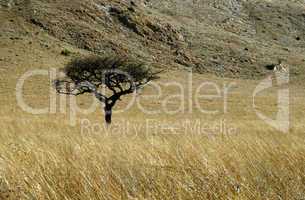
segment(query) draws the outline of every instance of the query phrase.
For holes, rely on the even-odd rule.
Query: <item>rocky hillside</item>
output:
[[[162,68],[192,68],[199,73],[213,73],[221,76],[251,78],[258,78],[268,73],[267,66],[282,60],[289,65],[293,76],[302,76],[305,63],[305,4],[304,0],[201,0],[84,0],[1,0],[1,10],[1,19],[0,36],[2,41],[7,39],[16,40],[23,40],[30,37],[34,40],[37,34],[43,33],[56,40],[93,53],[103,55],[112,53],[132,56]]]

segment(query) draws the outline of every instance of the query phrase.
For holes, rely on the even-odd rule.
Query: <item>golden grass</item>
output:
[[[245,199],[305,199],[305,168],[304,103],[304,90],[299,86],[291,86],[291,129],[289,133],[283,134],[268,126],[255,115],[252,106],[252,92],[256,84],[256,81],[236,80],[224,80],[195,74],[193,91],[202,82],[209,78],[220,85],[224,82],[236,82],[236,87],[229,93],[227,113],[221,112],[215,115],[203,114],[194,109],[193,113],[167,115],[162,113],[158,115],[146,115],[135,107],[121,114],[114,115],[113,122],[128,122],[132,125],[143,125],[136,131],[132,129],[127,134],[110,126],[108,135],[104,130],[96,133],[81,132],[80,119],[89,119],[93,123],[103,125],[103,114],[99,111],[87,116],[77,114],[77,124],[74,128],[69,125],[69,114],[30,115],[24,112],[16,105],[15,88],[18,78],[28,69],[56,67],[62,66],[66,58],[58,56],[62,48],[55,49],[53,53],[43,53],[35,47],[32,52],[16,43],[19,47],[13,47],[20,56],[17,61],[1,68],[0,87],[0,199],[43,200],[52,199],[56,200],[71,199],[75,200],[100,199]],[[222,131],[208,131],[210,134],[189,129],[179,129],[175,135],[171,130],[161,132],[153,128],[145,129],[146,119],[151,119],[158,123],[172,126],[189,120],[194,122],[198,120],[209,125],[225,120],[226,124],[236,128],[232,135]],[[26,82],[24,90],[26,101],[35,106],[42,107],[48,105],[48,87],[45,77],[36,77]],[[273,91],[268,91],[261,95],[257,103],[261,110],[274,116],[276,104]],[[160,81],[175,80],[185,85],[187,84],[185,72],[169,72]],[[222,100],[205,101],[201,102],[205,108],[220,109],[224,106]],[[142,101],[148,108],[157,109],[162,107],[159,99]],[[177,92],[172,88],[164,87],[165,96]],[[78,101],[85,107],[89,104],[89,99],[82,98]],[[6,51],[2,51],[3,57],[15,59],[15,55],[5,55]],[[175,108],[178,103],[174,102],[168,106]],[[123,106],[127,101],[122,101],[119,106]],[[143,94],[150,92],[148,87]],[[38,62],[36,57],[42,57]]]
[[[197,132],[179,130],[173,135],[171,131],[165,132],[156,132],[151,129],[147,132],[144,126],[135,133],[131,131],[126,134],[110,127],[107,135],[105,131],[95,133],[81,132],[79,119],[88,118],[94,123],[102,123],[102,113],[97,112],[88,116],[79,115],[76,128],[69,126],[69,116],[61,114],[36,116],[24,113],[16,105],[12,91],[7,90],[2,99],[3,103],[11,106],[3,106],[1,111],[0,160],[0,199],[59,199],[184,199],[305,199],[305,144],[304,129],[301,125],[302,112],[295,109],[302,105],[301,97],[295,98],[292,105],[293,117],[293,123],[290,133],[286,134],[278,132],[264,124],[251,111],[251,90],[256,84],[251,81],[228,80],[237,82],[236,90],[229,96],[228,114],[204,115],[195,110],[192,114],[161,115],[153,116],[146,115],[135,108],[123,114],[114,116],[114,121],[127,120],[132,124],[145,124],[145,118],[154,119],[156,123],[163,123],[172,125],[176,122],[182,122],[188,119],[193,121],[200,120],[209,124],[225,119],[228,124],[237,128],[233,134],[221,132],[209,135]],[[38,81],[33,82],[29,82],[25,91],[28,100],[34,102],[38,105],[45,105],[47,100],[42,92],[49,86],[42,86],[37,90],[31,90]],[[266,112],[275,110],[271,92],[261,97],[260,104]],[[164,75],[164,80],[174,75],[175,79],[186,85],[183,72],[172,72],[173,74]],[[157,108],[161,106],[159,101],[147,101],[143,103],[152,108]],[[221,101],[206,101],[208,107],[221,108]],[[203,80],[203,76],[195,75],[195,86]],[[218,83],[222,83],[221,79],[213,79]],[[172,89],[164,90],[170,93],[174,93]],[[86,99],[81,99],[84,104],[88,103]]]
[[[113,135],[81,135],[78,130],[61,126],[57,129],[51,129],[47,126],[35,132],[15,132],[14,125],[10,125],[1,135],[1,199],[300,199],[304,198],[305,190],[304,182],[305,158],[304,136],[300,134],[282,135],[278,133],[266,132],[262,130],[258,133],[250,131],[241,135],[208,137],[201,135],[147,135],[135,137],[128,137],[119,134]],[[45,120],[39,123],[49,124]],[[29,123],[27,126],[36,126]]]

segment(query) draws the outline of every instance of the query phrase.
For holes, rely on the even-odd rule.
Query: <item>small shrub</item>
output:
[[[66,49],[65,49],[61,51],[61,55],[67,56],[71,55],[72,52],[70,50]]]
[[[276,66],[276,64],[268,64],[264,66],[266,67],[265,68],[268,70],[274,70]]]

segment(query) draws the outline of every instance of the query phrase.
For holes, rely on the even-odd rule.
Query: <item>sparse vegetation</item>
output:
[[[61,51],[61,55],[68,56],[69,56],[73,53],[69,50],[67,49],[65,49]]]

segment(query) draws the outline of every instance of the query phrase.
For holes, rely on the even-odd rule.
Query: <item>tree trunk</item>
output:
[[[106,123],[110,125],[111,124],[112,114],[112,108],[111,107],[106,105],[104,109],[105,111],[105,119]]]

